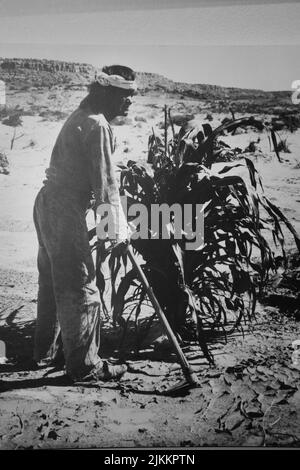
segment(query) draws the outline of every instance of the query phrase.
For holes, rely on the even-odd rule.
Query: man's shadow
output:
[[[72,385],[72,382],[65,374],[57,377],[42,377],[30,379],[6,380],[0,380],[0,393],[5,393],[3,392],[21,389],[26,389],[31,388],[29,389],[40,388],[46,386],[53,386],[60,387],[58,386],[64,387]]]

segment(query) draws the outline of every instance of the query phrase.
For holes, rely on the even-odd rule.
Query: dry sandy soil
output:
[[[256,322],[244,329],[244,337],[239,331],[225,341],[216,342],[211,345],[216,361],[216,367],[210,368],[196,344],[188,345],[186,352],[199,378],[200,386],[184,396],[170,397],[163,394],[182,377],[174,354],[154,351],[149,345],[155,336],[154,331],[138,355],[131,351],[128,343],[127,361],[130,368],[120,382],[96,387],[70,386],[62,372],[46,375],[50,369],[32,370],[30,362],[36,305],[37,285],[36,253],[37,243],[32,220],[32,209],[35,196],[41,185],[55,139],[63,123],[36,116],[24,116],[22,126],[18,128],[14,148],[10,150],[13,128],[0,124],[0,151],[7,154],[10,166],[10,175],[0,175],[0,286],[0,339],[5,341],[11,364],[0,365],[0,449],[32,448],[146,447],[175,446],[183,447],[206,446],[285,446],[298,447],[300,442],[300,395],[299,386],[300,368],[293,366],[291,358],[291,342],[300,337],[299,321],[286,309],[277,306],[259,305]],[[259,146],[263,152],[252,157],[263,178],[266,194],[280,207],[300,233],[300,129],[292,134],[280,132],[288,140],[291,153],[282,154],[283,163],[279,163],[270,148],[267,136],[262,133]],[[157,95],[152,97],[138,97],[124,125],[114,127],[119,144],[114,158],[117,164],[132,159],[146,163],[148,134],[163,119],[162,106],[166,103],[180,112],[192,112],[201,121],[207,115],[202,103],[193,100],[163,99]],[[113,357],[121,333],[103,321],[102,336],[102,357]],[[244,148],[259,135],[253,131],[223,138],[233,146]],[[68,103],[66,111],[74,110],[83,92],[70,92],[64,103]],[[287,247],[290,252],[296,251],[291,236],[287,233]],[[218,125],[225,115],[215,114],[212,126]]]

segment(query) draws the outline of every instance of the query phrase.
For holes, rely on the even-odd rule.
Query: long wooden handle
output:
[[[138,276],[140,280],[144,286],[148,295],[157,314],[163,325],[167,335],[176,353],[184,375],[189,383],[196,383],[197,379],[195,374],[192,370],[187,360],[169,323],[163,311],[160,306],[158,301],[143,271],[140,266],[136,260],[132,250],[132,248],[129,244],[127,247],[127,253],[130,259],[132,264],[136,270]]]

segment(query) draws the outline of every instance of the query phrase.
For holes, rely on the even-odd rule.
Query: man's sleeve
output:
[[[85,141],[85,152],[87,161],[90,184],[96,201],[96,207],[103,203],[117,204],[119,200],[119,196],[118,187],[112,163],[113,144],[111,133],[107,127],[103,126],[95,126],[88,135]]]
[[[108,128],[104,126],[96,126],[90,133],[85,142],[85,149],[88,167],[89,178],[92,190],[94,194],[98,216],[102,213],[100,206],[105,203],[110,205],[110,209],[112,217],[112,222],[109,229],[108,238],[114,239],[119,238],[125,240],[128,236],[127,222],[122,209],[120,200],[118,187],[112,162],[113,144],[113,139],[112,134]],[[97,234],[102,233],[98,226]],[[101,220],[97,220],[98,225]]]

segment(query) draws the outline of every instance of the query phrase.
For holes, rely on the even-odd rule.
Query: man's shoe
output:
[[[125,364],[119,365],[110,365],[107,361],[103,361],[100,367],[96,367],[90,371],[90,373],[76,382],[87,382],[108,381],[120,379],[124,375],[127,370],[127,366]]]

